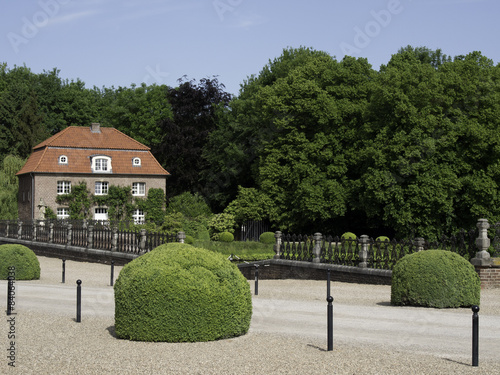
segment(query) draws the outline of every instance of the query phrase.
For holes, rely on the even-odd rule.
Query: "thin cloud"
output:
[[[64,14],[60,16],[56,16],[50,19],[48,25],[62,24],[67,23],[73,22],[79,19],[87,17],[94,15],[98,13],[97,11],[92,11],[88,10],[90,11],[85,11],[75,12],[68,14]]]

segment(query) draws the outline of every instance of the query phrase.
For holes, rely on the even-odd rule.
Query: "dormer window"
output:
[[[60,164],[68,164],[68,160],[67,156],[63,155],[61,155],[60,157],[59,155],[58,162]]]
[[[141,166],[141,159],[137,157],[136,157],[132,159],[132,165],[135,166]]]
[[[106,156],[96,156],[92,158],[92,170],[95,174],[95,172],[102,173],[111,173],[112,171],[111,162],[111,158]]]

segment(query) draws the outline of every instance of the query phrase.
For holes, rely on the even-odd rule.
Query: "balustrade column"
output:
[[[87,242],[88,242],[87,246],[88,248],[92,248],[93,246],[94,232],[93,234],[94,227],[93,225],[89,225],[88,228],[88,233]]]
[[[358,266],[362,268],[366,268],[368,267],[369,247],[369,236],[365,235],[361,235],[359,241],[360,245],[359,256],[360,262]]]
[[[115,225],[112,229],[112,242],[111,251],[117,251],[118,249],[118,229]]]
[[[7,237],[8,239],[9,235],[9,227],[10,223],[11,222],[7,221],[6,226],[6,233],[5,237]]]
[[[146,229],[141,229],[140,232],[140,239],[139,248],[141,253],[144,253],[146,250],[147,237],[147,233]]]
[[[182,232],[178,232],[177,238],[179,243],[185,243],[185,239],[186,237],[185,232],[181,231]]]
[[[274,259],[280,259],[280,253],[282,241],[282,232],[280,231],[276,231],[275,234],[276,243],[275,243],[273,251],[275,252]]]
[[[419,252],[424,250],[425,240],[424,238],[418,237],[420,238],[416,238],[415,241],[416,251]]]
[[[314,257],[312,262],[315,263],[320,263],[321,259],[321,252],[322,234],[320,233],[315,233],[313,237],[314,239],[314,244],[313,253]]]
[[[37,237],[37,222],[35,219],[32,224],[32,241],[36,241]]]
[[[49,224],[49,243],[53,243],[54,235],[54,224],[55,223],[51,222]]]
[[[487,219],[479,219],[477,225],[479,232],[478,238],[476,240],[476,244],[478,251],[473,259],[471,259],[471,263],[476,266],[489,266],[492,264],[492,260],[488,251],[487,251],[490,245],[490,240],[488,237],[487,229],[488,230],[490,226]]]
[[[18,237],[16,238],[21,239],[22,237],[22,227],[23,223],[22,221],[18,221]]]
[[[71,246],[72,242],[72,224],[68,224],[67,239],[67,246]]]

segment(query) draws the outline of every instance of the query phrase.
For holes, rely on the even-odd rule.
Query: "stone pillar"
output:
[[[72,242],[72,224],[68,224],[67,239],[67,246],[71,246]]]
[[[88,227],[88,231],[87,246],[88,248],[92,248],[93,246],[93,231],[94,227],[93,225],[89,225]]]
[[[315,233],[313,237],[314,239],[313,258],[312,262],[315,263],[320,263],[321,260],[320,255],[321,257],[321,252],[322,234],[320,233]]]
[[[416,238],[415,241],[416,251],[419,252],[424,250],[425,240],[424,238],[418,237],[420,238]]]
[[[37,220],[34,220],[32,223],[32,241],[36,241],[37,237]]]
[[[177,238],[179,243],[185,243],[185,241],[186,237],[185,232],[181,231],[179,232],[178,233]]]
[[[367,268],[368,264],[369,248],[369,236],[365,235],[361,235],[359,241],[360,245],[359,256],[360,262],[358,266],[362,268]]]
[[[112,242],[111,251],[117,251],[118,249],[118,229],[115,225],[112,229]]]
[[[475,266],[489,266],[493,263],[489,253],[487,251],[490,245],[490,241],[487,231],[490,226],[487,219],[479,219],[477,225],[479,232],[478,238],[476,240],[476,246],[478,249],[478,251],[473,259],[471,259],[471,263]]]
[[[5,237],[7,237],[8,239],[9,235],[9,231],[10,221],[7,221],[6,224],[6,232]]]
[[[146,249],[147,233],[146,229],[141,229],[140,232],[140,242],[139,244],[140,252],[143,253],[147,250]]]
[[[275,242],[274,248],[275,256],[274,254],[274,259],[280,259],[280,254],[282,239],[281,240],[282,234],[282,232],[280,231],[276,231],[275,234],[276,244]]]
[[[55,223],[51,222],[49,224],[49,243],[53,243],[54,233],[54,224]]]
[[[21,239],[22,237],[22,227],[23,223],[22,221],[18,221],[18,239]]]

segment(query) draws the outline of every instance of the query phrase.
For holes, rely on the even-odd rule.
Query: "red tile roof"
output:
[[[122,174],[161,175],[170,175],[157,161],[151,153],[149,148],[117,130],[113,128],[102,128],[100,133],[92,133],[89,127],[76,127],[72,126],[67,128],[34,147],[34,151],[17,175],[29,173],[52,173],[65,174],[77,173],[92,174],[91,157],[101,155],[111,157],[112,175]],[[141,166],[133,166],[132,159],[137,157],[141,159]],[[59,164],[59,158],[63,154],[68,160],[68,164]]]

